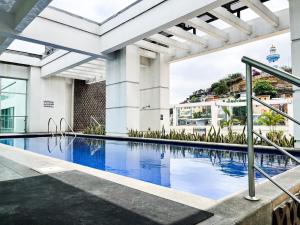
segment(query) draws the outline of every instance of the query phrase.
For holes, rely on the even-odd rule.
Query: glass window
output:
[[[0,95],[0,133],[11,133],[15,132],[19,133],[26,132],[26,99],[27,81],[23,80],[12,79],[4,78],[0,78],[0,88],[1,86]]]

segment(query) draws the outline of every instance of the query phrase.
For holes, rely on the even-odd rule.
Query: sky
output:
[[[209,88],[212,83],[222,78],[228,74],[232,73],[241,72],[243,75],[245,71],[245,65],[241,63],[241,59],[244,55],[260,61],[267,63],[266,57],[269,53],[269,49],[273,43],[277,47],[277,51],[281,56],[278,62],[278,66],[286,65],[291,67],[290,33],[281,35],[277,36],[237,47],[218,52],[171,64],[170,69],[170,100],[171,104],[176,104],[184,100],[196,90],[201,89]]]
[[[53,0],[51,4],[51,6],[52,6],[66,10],[70,12],[100,23],[114,14],[123,9],[127,6],[136,1],[137,0],[88,0],[84,1],[80,0]]]
[[[268,55],[270,46],[274,44],[277,48],[281,58],[277,64],[291,66],[290,45],[290,38],[289,33],[281,35],[244,45],[218,52],[171,64],[170,69],[170,103],[175,104],[185,100],[193,91],[210,87],[210,85],[228,74],[238,72],[244,73],[245,67],[241,62],[241,58],[245,55],[266,63],[266,56]],[[78,0],[53,0],[51,5],[100,23],[106,19],[124,8],[136,0],[90,0],[86,1]],[[273,0],[266,3],[267,7],[275,11],[288,7],[288,0]],[[246,21],[258,17],[251,10],[247,10],[242,13],[242,19]],[[220,28],[226,28],[228,25],[219,20],[212,24]],[[10,47],[17,48],[23,45],[21,41],[17,41]],[[27,49],[34,49],[37,51],[44,51],[43,46],[39,49],[27,45]]]

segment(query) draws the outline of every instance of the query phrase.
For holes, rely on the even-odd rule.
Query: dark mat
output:
[[[194,225],[212,216],[213,214],[158,197],[133,189],[102,179],[76,171],[70,171],[48,175],[44,175],[9,181],[0,182],[0,225],[8,225],[12,224],[17,225],[73,225],[81,224],[88,225],[176,225]]]

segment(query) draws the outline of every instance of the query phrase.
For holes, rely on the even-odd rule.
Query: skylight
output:
[[[77,0],[53,0],[51,4],[50,5],[61,9],[80,16],[100,23],[101,22],[120,11],[131,4],[137,0],[109,0],[111,1],[103,0],[91,0],[87,1]]]

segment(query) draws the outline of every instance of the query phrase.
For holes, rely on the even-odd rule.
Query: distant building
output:
[[[193,103],[178,104],[173,106],[172,111],[171,121],[171,125],[173,129],[184,129],[191,132],[195,130],[209,130],[211,126],[217,127],[221,125],[221,121],[227,120],[226,114],[224,111],[225,106],[235,118],[241,121],[233,125],[242,125],[242,128],[246,121],[246,106],[245,95],[246,94],[242,93],[240,99],[229,98]],[[262,95],[257,97],[275,108],[280,110],[286,113],[291,116],[293,115],[293,98],[273,98],[271,99],[269,95]],[[269,109],[254,101],[253,104],[253,115],[255,126],[258,118],[265,112],[269,111]],[[292,133],[292,126],[288,120],[287,120],[282,124],[289,133]]]

